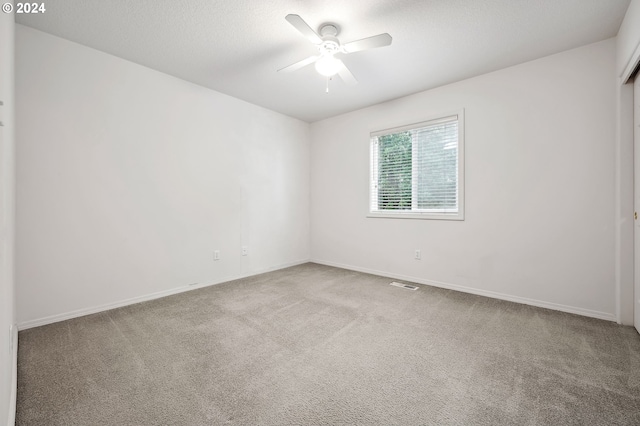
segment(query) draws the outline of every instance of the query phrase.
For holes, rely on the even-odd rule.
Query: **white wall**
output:
[[[0,129],[0,424],[12,424],[15,413],[15,331],[11,327],[15,323],[14,312],[14,282],[13,273],[14,239],[14,100],[14,14],[0,13],[0,100],[3,104],[0,108],[0,121],[3,125]]]
[[[309,260],[309,128],[308,124],[65,40],[17,24],[16,29],[17,157],[17,226],[16,270],[18,322],[22,328],[172,290],[194,283],[215,283]],[[221,250],[221,260],[213,262],[213,249]],[[241,245],[248,245],[249,255],[241,258]]]
[[[635,67],[640,55],[640,0],[632,0],[628,8],[623,21],[620,27],[617,37],[617,48],[616,69],[618,77],[626,74],[627,78]]]
[[[424,282],[602,318],[615,319],[614,232],[614,162],[616,121],[615,62],[615,39],[612,39],[311,124],[311,222],[312,260]],[[369,132],[415,122],[461,108],[465,108],[466,162],[466,198],[465,221],[410,220],[368,218]],[[422,261],[413,260],[413,249],[422,249]]]

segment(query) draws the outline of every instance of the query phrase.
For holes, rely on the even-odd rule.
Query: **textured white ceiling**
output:
[[[94,48],[273,110],[310,122],[474,76],[615,36],[631,0],[281,0],[47,0],[45,14],[16,15],[17,22]],[[356,85],[348,86],[337,77],[330,82],[330,94],[324,93],[325,79],[316,73],[312,65],[292,73],[276,73],[278,69],[316,53],[316,48],[284,19],[288,13],[299,14],[315,30],[324,22],[337,23],[341,29],[339,37],[342,43],[386,32],[393,36],[392,46],[349,54],[342,59],[360,82]]]

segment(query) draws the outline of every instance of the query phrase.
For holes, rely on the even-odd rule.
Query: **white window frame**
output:
[[[367,217],[372,218],[413,219],[450,220],[464,221],[465,180],[464,129],[464,109],[450,113],[437,115],[420,122],[371,132],[369,142],[370,161],[369,174],[369,193],[368,200],[369,204]],[[378,174],[377,153],[377,148],[372,140],[373,138],[423,127],[447,120],[457,115],[458,127],[458,142],[457,151],[458,159],[457,194],[458,212],[435,212],[410,210],[402,211],[398,210],[380,211],[371,209],[377,202],[376,178]],[[417,184],[413,183],[412,188],[413,195],[417,190]],[[416,199],[415,194],[412,198],[413,203]],[[412,145],[413,150],[417,149]]]

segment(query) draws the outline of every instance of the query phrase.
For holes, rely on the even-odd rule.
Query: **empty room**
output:
[[[3,1],[0,17],[0,424],[15,425],[640,425],[640,137],[640,0],[496,0],[220,1],[46,0],[33,3]]]

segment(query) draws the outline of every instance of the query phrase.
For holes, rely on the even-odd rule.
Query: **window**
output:
[[[463,114],[460,113],[416,124],[371,133],[370,217],[387,217],[464,220],[463,197],[464,172],[463,151]]]

